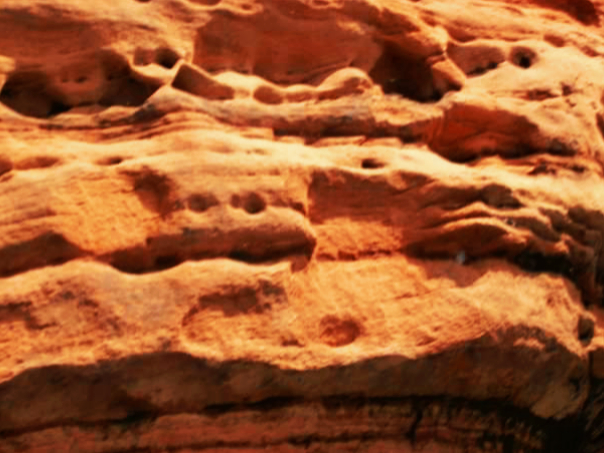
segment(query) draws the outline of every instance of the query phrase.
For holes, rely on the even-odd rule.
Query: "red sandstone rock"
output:
[[[453,0],[149,0],[145,1],[3,0],[0,6],[0,434],[0,452],[400,452],[528,452],[594,453],[604,451],[604,77],[603,2],[584,0],[483,1]]]

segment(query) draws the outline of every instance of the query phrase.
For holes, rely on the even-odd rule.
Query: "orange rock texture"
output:
[[[351,453],[411,452],[442,453],[604,453],[604,0],[2,0],[0,4],[0,452]]]

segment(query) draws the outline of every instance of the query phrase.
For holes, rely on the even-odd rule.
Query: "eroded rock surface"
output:
[[[585,0],[421,0],[148,0],[144,1],[4,0],[0,6],[0,416],[0,452],[412,452],[533,452],[594,453],[604,451],[604,40],[604,2]]]

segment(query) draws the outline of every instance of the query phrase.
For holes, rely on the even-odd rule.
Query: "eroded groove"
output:
[[[396,94],[418,102],[436,102],[442,98],[442,94],[437,91],[435,87],[431,70],[426,61],[420,58],[412,58],[403,54],[394,44],[385,44],[383,53],[369,74],[374,81],[382,87],[385,94]],[[399,68],[405,68],[404,72]]]
[[[184,227],[181,236],[164,236],[148,238],[145,246],[139,246],[124,250],[119,250],[106,255],[98,256],[89,251],[81,250],[75,245],[67,241],[62,234],[48,232],[28,242],[10,245],[0,250],[0,277],[8,277],[50,265],[60,265],[79,258],[90,258],[110,265],[121,272],[136,274],[158,272],[173,268],[187,261],[196,261],[224,257],[251,264],[268,263],[303,256],[310,260],[316,245],[316,240],[311,230],[297,227],[272,235],[262,233],[258,235],[252,230],[241,233],[226,233],[222,235],[204,230],[197,231]],[[160,208],[165,205],[172,206],[163,184],[163,180],[159,179],[159,183],[145,180],[141,190],[152,193],[145,201],[164,216],[166,211]],[[256,214],[256,207],[252,204],[250,215]]]
[[[269,251],[265,254],[260,254],[260,255],[251,253],[245,250],[234,250],[228,254],[229,258],[234,260],[252,264],[268,263],[283,260],[295,256],[302,256],[308,259],[312,256],[314,249],[314,245],[310,244],[305,244],[293,247],[287,250],[279,250]]]
[[[59,265],[80,257],[85,256],[85,252],[80,249],[66,240],[64,236],[58,233],[48,232],[32,240],[22,243],[10,245],[0,250],[0,277],[9,277],[30,270],[50,265]]]
[[[9,277],[50,265],[61,265],[73,260],[81,258],[97,258],[100,262],[104,262],[121,272],[132,274],[144,274],[164,271],[174,268],[187,261],[200,261],[224,257],[245,263],[252,264],[272,263],[278,261],[286,260],[290,258],[302,256],[308,259],[313,255],[314,243],[275,250],[268,250],[264,253],[250,253],[249,251],[236,249],[227,253],[198,253],[192,254],[182,253],[178,251],[161,254],[149,253],[140,249],[116,252],[108,256],[98,257],[82,252],[76,253],[74,248],[72,253],[58,252],[47,257],[41,256],[29,259],[25,257],[19,257],[18,246],[0,250],[0,261],[4,255],[12,257],[3,261],[7,264],[3,270],[0,266],[0,277]],[[45,243],[37,241],[34,244]],[[23,247],[38,247],[37,245]]]
[[[548,453],[568,453],[570,448],[577,453],[585,451],[586,434],[580,416],[559,421],[542,419],[499,400],[475,401],[444,396],[370,397],[359,394],[337,394],[315,399],[291,396],[275,397],[251,403],[232,403],[207,406],[198,412],[186,414],[210,417],[199,423],[213,424],[234,415],[236,420],[245,415],[262,414],[268,421],[277,417],[286,421],[294,414],[306,410],[319,414],[319,420],[333,428],[335,433],[328,435],[315,425],[301,433],[278,436],[264,440],[257,440],[264,436],[261,425],[257,436],[249,440],[193,440],[189,443],[162,447],[168,451],[184,448],[210,449],[215,448],[260,448],[285,444],[308,447],[314,444],[333,444],[355,441],[368,442],[382,440],[408,441],[417,448],[429,441],[436,441],[442,444],[463,445],[471,451],[484,449],[488,446],[495,447],[494,451]],[[107,429],[134,430],[141,436],[159,429],[154,424],[158,418],[182,414],[177,410],[157,412],[134,408],[125,418],[87,422],[68,421],[25,429],[0,431],[1,438],[8,442],[23,435],[39,432],[56,427],[78,429],[88,433]],[[134,446],[125,450],[106,449],[111,452],[123,451],[134,452],[147,450]],[[360,425],[347,422],[360,418],[365,421]]]
[[[268,263],[285,260],[291,257],[303,256],[309,259],[313,253],[317,242],[313,238],[301,237],[291,243],[280,243],[276,241],[261,247],[254,243],[254,248],[241,247],[236,244],[228,245],[232,241],[225,239],[217,239],[213,242],[209,241],[195,246],[189,246],[185,242],[195,242],[191,238],[176,240],[171,244],[156,247],[152,245],[145,248],[135,248],[116,252],[101,258],[105,262],[121,272],[136,274],[141,274],[157,272],[173,268],[187,261],[199,261],[224,257],[250,264]],[[162,243],[169,238],[154,238],[153,242]]]
[[[529,250],[525,250],[512,258],[512,262],[524,270],[531,272],[538,273],[545,272],[560,275],[572,281],[576,279],[577,275],[577,271],[570,259],[564,255],[546,255]]]

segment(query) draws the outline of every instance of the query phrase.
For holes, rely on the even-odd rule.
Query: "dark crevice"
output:
[[[560,255],[556,256],[552,255],[544,255],[540,253],[527,250],[525,250],[514,257],[512,261],[524,270],[535,273],[541,273],[546,272],[561,275],[572,281],[576,278],[576,271],[573,264],[568,256],[564,255]]]
[[[15,72],[9,76],[0,93],[0,102],[15,111],[23,115],[41,119],[48,118],[64,112],[71,108],[60,101],[62,100],[55,97],[48,88],[48,78],[43,72],[29,71],[22,71],[20,72]]]
[[[414,401],[414,420],[411,426],[408,431],[405,435],[410,441],[411,445],[415,446],[417,441],[417,430],[420,423],[423,417],[423,409],[419,406],[418,401]]]
[[[312,145],[323,138],[357,137],[362,134],[367,140],[389,138],[398,138],[404,143],[415,143],[427,140],[419,126],[415,131],[412,124],[395,128],[385,124],[377,124],[371,120],[351,118],[345,115],[331,117],[319,126],[317,122],[307,120],[294,123],[287,123],[283,121],[273,125],[273,132],[275,137],[293,136],[303,138],[306,145]],[[571,143],[565,143],[557,139],[552,139],[546,147],[538,147],[523,143],[512,144],[504,148],[484,148],[479,150],[467,149],[449,144],[427,143],[431,150],[451,162],[458,164],[470,165],[490,156],[498,156],[504,160],[511,160],[542,155],[561,157],[572,157],[578,154],[576,147]],[[369,160],[364,165],[372,165]],[[604,126],[604,120],[600,121]]]
[[[538,273],[549,273],[559,275],[566,278],[574,284],[581,293],[583,304],[588,307],[601,301],[593,300],[593,289],[585,284],[585,269],[580,265],[573,262],[570,256],[564,254],[556,255],[545,255],[539,252],[529,250],[525,250],[511,258],[511,262],[527,272]]]
[[[430,146],[434,151],[451,162],[458,164],[471,164],[476,162],[480,162],[481,159],[493,156],[498,156],[504,160],[513,160],[528,157],[543,155],[562,157],[571,157],[577,155],[577,150],[570,145],[554,139],[550,143],[546,148],[538,148],[521,143],[503,148],[485,148],[478,150],[454,147],[448,144],[444,147],[437,144]]]
[[[463,253],[463,264],[470,264],[480,260],[495,258],[505,260],[527,272],[534,273],[549,273],[562,276],[574,284],[581,293],[582,300],[585,307],[601,303],[603,281],[597,279],[596,271],[587,264],[579,262],[569,255],[561,253],[557,255],[545,254],[539,251],[528,249],[517,252],[508,251],[501,247],[491,253],[473,253],[470,244],[459,244],[457,255],[452,252],[456,247],[443,246],[439,248],[432,246],[442,240],[448,242],[460,240],[455,238],[448,240],[443,237],[429,239],[429,243],[432,249],[426,252],[426,243],[416,243],[406,246],[402,252],[407,253],[417,258],[432,260],[449,260],[454,259],[459,261],[459,254]],[[582,335],[582,341],[587,341],[590,335],[589,329],[585,328]]]
[[[250,264],[257,264],[268,263],[282,260],[294,256],[304,256],[308,258],[312,255],[315,246],[306,245],[302,245],[289,249],[268,251],[264,254],[253,253],[248,250],[240,249],[236,249],[229,253],[228,258]]]
[[[223,257],[250,264],[259,264],[285,260],[295,257],[304,256],[308,260],[312,255],[316,244],[312,241],[302,244],[284,244],[282,248],[276,248],[274,244],[267,244],[265,250],[241,248],[236,248],[229,252],[201,252],[196,253],[188,252],[186,247],[172,247],[152,245],[154,241],[161,243],[165,238],[148,238],[146,248],[139,247],[127,250],[118,251],[106,256],[97,257],[99,261],[105,262],[121,272],[132,274],[143,274],[164,271],[175,267],[187,261],[198,261]],[[0,277],[9,277],[14,275],[50,265],[61,265],[78,258],[91,257],[90,253],[86,253],[66,241],[61,235],[47,234],[39,238],[23,244],[12,245],[0,250]]]
[[[493,61],[483,66],[478,66],[468,72],[467,76],[478,76],[486,74],[489,71],[493,70],[497,68],[499,64],[498,63]]]
[[[87,99],[83,98],[78,100],[71,99],[69,92],[58,86],[50,80],[45,72],[37,70],[17,70],[10,74],[0,93],[0,102],[15,111],[26,116],[42,119],[46,119],[68,111],[75,106],[92,105],[111,106],[115,105],[128,106],[140,106],[160,87],[160,83],[137,75],[132,71],[126,58],[112,51],[103,51],[97,56],[100,60],[100,65],[104,74],[106,83],[101,87],[102,91],[99,98],[96,94]],[[158,53],[161,64],[168,66],[175,64],[174,57],[168,50]],[[62,83],[68,82],[82,84],[89,81],[87,75],[82,74],[71,80],[62,79]],[[91,91],[97,89],[93,87]]]
[[[440,100],[442,94],[437,91],[434,85],[431,68],[425,60],[413,58],[405,55],[393,44],[385,43],[383,54],[369,74],[373,81],[381,86],[385,94],[397,94],[407,98],[420,102],[434,102]]]
[[[584,305],[588,307],[594,304],[602,304],[602,290],[604,286],[604,281],[601,277],[601,271],[594,260],[589,257],[590,246],[580,245],[582,241],[578,239],[579,245],[575,244],[571,249],[570,254],[546,255],[537,251],[525,250],[514,256],[511,261],[527,272],[546,272],[563,276],[572,282],[580,291]]]
[[[375,427],[348,429],[339,434],[329,436],[311,432],[286,437],[272,441],[260,441],[255,438],[243,441],[219,441],[193,442],[187,447],[206,448],[230,448],[259,447],[286,444],[308,448],[315,444],[332,444],[352,441],[401,440],[406,437],[413,445],[420,447],[423,442],[434,440],[446,445],[460,439],[468,449],[484,448],[485,444],[498,445],[501,451],[512,453],[526,451],[537,453],[579,453],[596,451],[588,447],[586,439],[597,444],[602,443],[599,437],[588,439],[590,432],[599,426],[587,425],[581,416],[559,420],[537,418],[526,410],[515,408],[504,401],[494,400],[478,401],[442,396],[374,397],[356,394],[326,395],[317,399],[298,396],[277,396],[258,401],[209,405],[196,413],[214,418],[250,411],[271,417],[271,413],[298,406],[302,407],[319,403],[330,418],[336,415],[345,422],[348,418],[362,416],[369,426],[372,417],[383,418],[385,414],[391,414],[390,423],[396,423],[402,431],[394,433],[392,427],[383,431]],[[162,416],[177,415],[179,411],[159,411],[152,407],[146,408],[135,403],[124,418],[91,422],[67,421],[25,429],[0,431],[2,438],[7,439],[28,433],[59,427],[63,428],[102,429],[113,426],[126,432],[152,430],[154,421]],[[467,425],[468,420],[463,418],[463,411],[477,415],[478,426],[475,431]],[[454,435],[449,438],[440,438],[436,427],[448,428]],[[527,450],[533,440],[542,444],[542,448]],[[432,418],[433,408],[439,408],[439,421]],[[405,409],[410,404],[414,409],[408,414]],[[595,400],[590,399],[587,407],[594,406]],[[491,422],[481,425],[481,418]],[[144,451],[136,449],[126,451]]]
[[[595,333],[595,323],[591,318],[581,317],[578,322],[577,330],[578,332],[578,338],[581,342],[585,344],[589,344],[593,338]]]
[[[166,270],[177,266],[184,261],[182,258],[175,254],[169,255],[162,255],[155,258],[153,268],[156,271]]]
[[[377,169],[382,168],[386,165],[383,162],[378,159],[374,158],[366,158],[362,160],[361,164],[361,168],[366,169]]]
[[[303,138],[306,145],[312,145],[316,142],[324,138],[336,138],[357,137],[363,134],[367,139],[398,138],[405,143],[410,143],[421,140],[421,137],[413,134],[410,127],[406,126],[390,130],[388,125],[380,126],[376,125],[372,120],[364,119],[355,119],[346,114],[335,116],[331,116],[321,123],[314,121],[307,120],[294,123],[286,123],[283,121],[273,125],[273,133],[275,137],[280,137],[291,136]],[[400,134],[396,133],[400,130]]]
[[[177,52],[171,49],[167,48],[160,48],[156,50],[156,55],[155,59],[156,63],[163,67],[167,69],[172,69],[176,64],[180,58]]]
[[[8,158],[4,157],[0,157],[0,177],[1,177],[7,173],[14,169],[14,163]]]
[[[71,107],[59,101],[52,101],[52,102],[49,109],[48,116],[49,117],[55,116],[59,114],[64,113],[70,110],[72,108]]]
[[[253,250],[245,248],[236,248],[226,253],[217,251],[211,252],[211,244],[208,245],[208,250],[204,252],[187,251],[186,247],[174,247],[170,249],[157,247],[163,251],[157,253],[151,244],[154,240],[150,238],[147,242],[150,249],[138,248],[116,252],[102,259],[120,272],[132,274],[143,274],[164,271],[175,267],[187,261],[198,261],[223,257],[250,264],[259,264],[285,260],[297,256],[311,257],[314,250],[315,243],[311,242],[303,244],[284,244],[282,248],[278,248],[273,244],[267,244],[264,250]],[[161,243],[161,237],[156,240]]]
[[[8,277],[23,272],[50,265],[59,265],[82,256],[84,256],[84,252],[74,245],[68,242],[63,235],[56,233],[46,233],[34,239],[23,243],[10,245],[0,250],[0,277]]]
[[[123,158],[116,156],[112,156],[114,157],[108,157],[98,160],[96,164],[104,166],[109,166],[118,165],[123,162]]]
[[[532,62],[529,56],[525,55],[520,55],[519,57],[518,55],[517,65],[525,69],[530,67],[532,63]]]
[[[216,417],[230,413],[250,410],[262,413],[266,413],[272,411],[298,405],[302,405],[310,401],[300,396],[282,396],[278,397],[271,397],[260,401],[245,403],[235,403],[211,405],[204,407],[202,414]]]
[[[124,106],[140,106],[156,91],[160,88],[160,83],[139,76],[133,72],[127,59],[121,55],[114,52],[108,52],[102,55],[102,64],[106,79],[108,83],[99,102],[100,105],[105,106],[119,105]]]
[[[147,424],[153,423],[160,415],[159,413],[151,412],[139,409],[133,409],[128,411],[128,415],[122,419],[112,421],[113,424],[118,426],[125,431],[130,431]]]
[[[602,138],[604,139],[604,112],[598,112],[596,116],[596,120],[598,129]]]
[[[526,69],[530,68],[537,60],[537,54],[531,49],[527,47],[521,46],[512,49],[511,55],[511,59],[513,64],[521,68]]]
[[[140,106],[159,88],[159,84],[146,83],[130,75],[117,80],[111,90],[108,90],[100,100],[99,105],[108,107],[113,105],[128,106]]]

